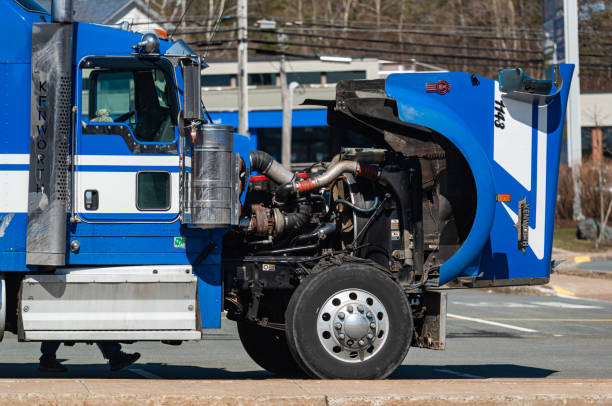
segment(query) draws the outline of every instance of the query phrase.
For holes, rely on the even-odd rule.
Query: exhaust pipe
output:
[[[73,0],[53,0],[52,2],[51,19],[53,23],[73,23]]]

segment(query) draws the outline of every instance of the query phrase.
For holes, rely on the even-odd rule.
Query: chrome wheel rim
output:
[[[317,319],[317,333],[321,344],[330,355],[343,362],[354,363],[362,362],[372,357],[382,349],[387,339],[389,326],[388,314],[383,304],[376,296],[369,292],[361,289],[345,289],[334,294],[327,299],[319,311]]]

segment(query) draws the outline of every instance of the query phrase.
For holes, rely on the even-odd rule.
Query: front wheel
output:
[[[382,271],[370,265],[350,263],[330,267],[304,280],[293,294],[286,312],[286,332],[289,348],[304,370],[314,378],[327,379],[383,379],[392,373],[401,363],[407,354],[413,333],[413,325],[409,303],[406,296],[397,283]]]

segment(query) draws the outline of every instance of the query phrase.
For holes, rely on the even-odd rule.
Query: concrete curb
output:
[[[157,406],[194,406],[198,405],[217,406],[366,406],[401,406],[408,405],[412,406],[465,405],[499,405],[518,404],[528,406],[564,406],[609,405],[612,401],[612,395],[572,396],[556,396],[546,395],[524,396],[519,395],[511,396],[401,396],[343,397],[337,398],[321,396],[289,397],[242,397],[238,396],[230,397],[202,396],[155,396],[151,397],[128,395],[65,395],[59,394],[54,396],[33,394],[13,395],[1,394],[0,399],[0,405],[17,405],[74,406],[78,405],[91,406],[126,406],[130,405]]]
[[[306,405],[323,406],[338,406],[361,405],[365,406],[442,405],[501,405],[515,402],[522,405],[599,405],[612,403],[612,380],[503,379],[397,380],[368,381],[262,380],[204,380],[194,381],[134,380],[29,379],[9,380],[0,380],[0,405],[55,405],[118,406],[138,404],[147,406],[194,405],[227,406],[275,406],[279,405],[298,406]]]

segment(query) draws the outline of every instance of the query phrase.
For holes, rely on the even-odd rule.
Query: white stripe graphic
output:
[[[0,154],[0,164],[5,165],[21,165],[25,164],[29,166],[30,158],[29,154]]]
[[[0,212],[5,213],[27,213],[28,198],[29,171],[0,171]]]
[[[178,187],[179,177],[179,173],[171,173],[171,206],[169,210],[165,211],[148,211],[144,212],[137,209],[136,204],[136,182],[137,174],[134,172],[77,172],[76,177],[77,178],[78,190],[75,196],[77,201],[76,205],[80,213],[89,213],[85,210],[83,197],[86,189],[97,190],[99,195],[99,209],[91,213],[97,214],[106,213],[178,213],[179,205]]]
[[[179,163],[179,156],[160,156],[156,155],[152,156],[144,155],[77,155],[75,161],[79,165],[91,165],[114,166],[171,166],[178,167]]]
[[[536,222],[536,228],[529,227],[528,237],[529,245],[537,258],[541,260],[544,256],[545,238],[546,182],[547,152],[547,106],[540,106],[538,110],[537,147],[537,167],[536,172],[537,180],[536,185],[537,189],[536,194],[536,208],[535,212]],[[506,203],[502,203],[514,223],[518,222],[518,216]],[[531,155],[528,159],[531,160]]]
[[[494,96],[496,101],[503,101],[505,106],[503,115],[505,120],[497,120],[500,122],[500,127],[494,126],[494,146],[493,157],[496,162],[502,167],[526,189],[530,191],[532,182],[531,175],[532,137],[532,105],[524,102],[503,97],[499,90],[497,82],[494,83],[495,91]],[[493,117],[497,114],[495,102],[493,104]],[[505,126],[502,130],[501,125]]]

